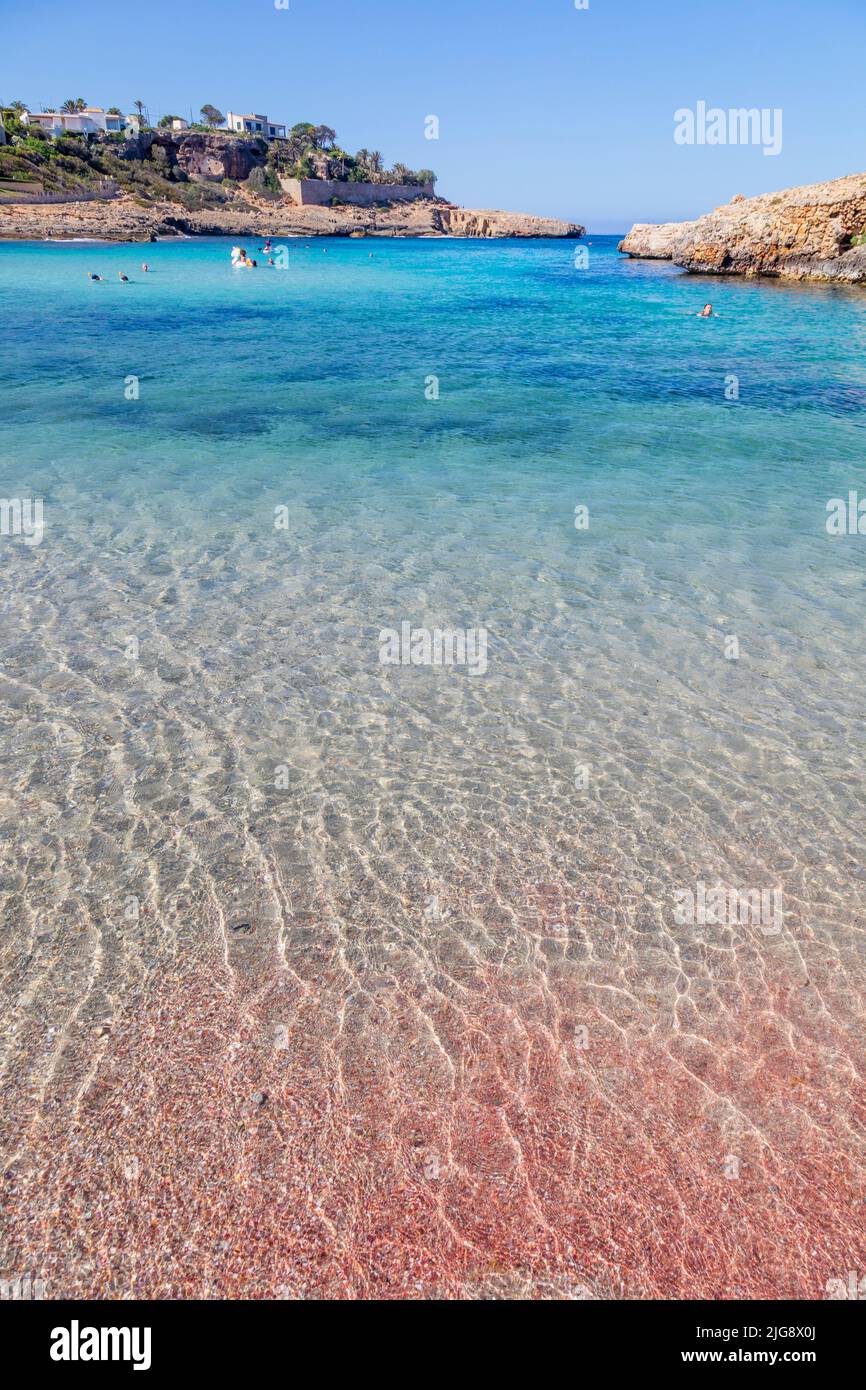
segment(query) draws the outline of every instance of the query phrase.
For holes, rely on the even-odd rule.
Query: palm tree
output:
[[[314,147],[312,132],[314,128],[306,123],[300,123],[291,129],[285,143],[285,153],[288,163],[293,164],[303,159]]]
[[[78,110],[75,99],[66,99],[60,108],[60,112],[71,114],[76,112]]]
[[[319,125],[314,128],[313,135],[313,140],[316,147],[321,150],[324,151],[334,148],[337,138],[335,130],[324,125]]]
[[[75,110],[78,112],[84,112],[87,108],[87,103],[84,98],[79,97],[75,101]]]
[[[145,108],[144,102],[140,100],[136,100],[133,104],[135,107],[138,114],[140,120],[142,120]]]
[[[335,164],[339,164],[340,178],[345,181],[347,167],[347,163],[352,159],[345,151],[340,148],[335,148],[330,153],[330,160]]]
[[[369,155],[368,166],[372,175],[381,175],[384,166],[383,155],[378,151],[372,151]]]
[[[20,100],[17,100],[10,103],[9,109],[15,111],[17,115],[29,110],[28,106]]]

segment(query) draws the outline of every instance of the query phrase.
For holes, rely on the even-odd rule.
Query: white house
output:
[[[272,122],[264,115],[255,113],[239,114],[229,111],[226,117],[226,125],[229,130],[244,134],[259,134],[268,140],[286,137],[286,125]]]
[[[189,128],[189,122],[184,118],[176,116],[172,118],[171,125],[171,129],[174,131],[187,131]]]
[[[54,136],[66,133],[81,133],[88,134],[127,131],[132,134],[139,134],[140,122],[138,115],[129,115],[125,116],[106,112],[101,108],[87,108],[81,111],[71,112],[24,112],[21,117],[22,123],[40,127],[46,134]]]

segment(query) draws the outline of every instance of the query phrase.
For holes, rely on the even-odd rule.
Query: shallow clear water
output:
[[[0,497],[45,499],[42,543],[2,536],[2,878],[6,1161],[21,1183],[5,1265],[46,1269],[57,1289],[177,1290],[185,1262],[145,1220],[167,1183],[204,1292],[258,1293],[513,1296],[543,1275],[594,1293],[824,1296],[825,1282],[863,1264],[863,729],[865,536],[828,536],[826,501],[865,489],[866,295],[840,289],[687,277],[667,264],[624,261],[613,238],[592,237],[586,270],[569,242],[288,241],[288,269],[231,270],[228,240],[125,246],[0,244]],[[236,1171],[258,1173],[267,1151],[267,1207],[314,1213],[289,1251],[283,1222],[254,1260],[245,1223],[261,1193],[206,1223],[189,1192],[207,1168],[211,1195]],[[403,624],[487,630],[487,670],[380,664],[380,631]],[[782,921],[682,925],[674,896],[700,883],[782,891]],[[61,1232],[43,1218],[57,1182],[102,1214],[107,1242],[81,1216]],[[393,1233],[412,1192],[425,1213],[385,1259],[365,1253],[372,1210]],[[146,1072],[166,1081],[128,1106],[123,1093]],[[130,1216],[128,1155],[139,1165]],[[709,296],[721,317],[693,316]],[[156,1184],[157,1153],[175,1156]]]

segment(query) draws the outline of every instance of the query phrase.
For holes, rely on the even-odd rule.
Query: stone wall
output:
[[[10,193],[17,192],[22,193],[41,194],[43,191],[43,184],[41,180],[26,180],[0,179],[0,193]]]
[[[45,192],[42,184],[19,182],[0,182],[0,203],[19,205],[38,205],[67,204],[94,201],[108,201],[117,199],[120,195],[120,190],[115,180],[107,179],[92,187]]]
[[[289,195],[298,206],[321,206],[329,204],[334,197],[351,206],[371,207],[378,203],[406,202],[421,199],[431,199],[435,197],[434,186],[430,184],[420,185],[381,184],[323,179],[299,179],[283,177],[279,181],[284,192]]]

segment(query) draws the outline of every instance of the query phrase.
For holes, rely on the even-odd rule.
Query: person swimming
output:
[[[149,271],[149,267],[147,263],[143,263],[141,268],[144,273],[148,273]]]
[[[125,273],[118,272],[118,277],[122,282],[129,283],[129,278]]]
[[[102,277],[97,274],[89,272],[87,277],[92,281],[101,281]]]
[[[700,317],[706,318],[718,316],[714,314],[712,303],[707,303],[697,316]]]

